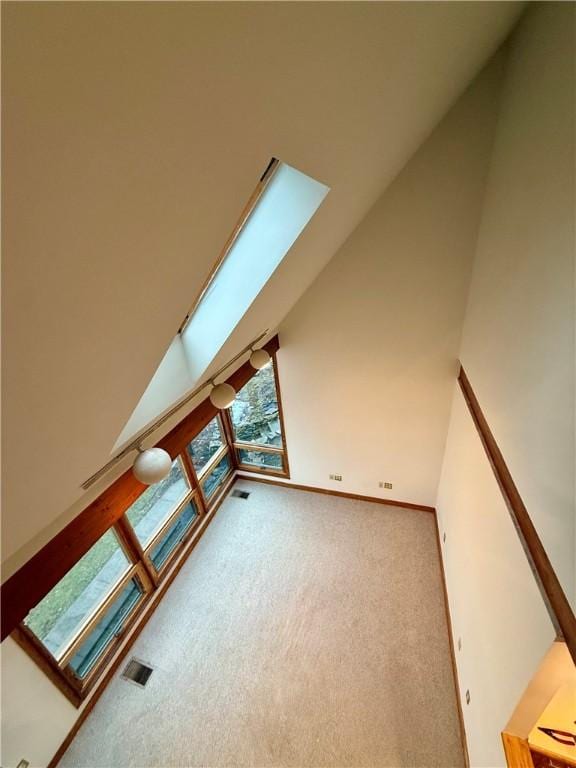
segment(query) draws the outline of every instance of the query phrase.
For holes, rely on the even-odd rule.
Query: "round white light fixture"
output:
[[[164,450],[160,448],[151,448],[140,452],[133,465],[133,474],[140,482],[147,485],[151,485],[160,481],[166,477],[170,472],[172,464],[172,460],[169,454]]]
[[[222,410],[229,408],[235,400],[236,392],[230,384],[225,383],[221,383],[214,386],[209,395],[210,401],[217,409]]]
[[[249,361],[252,367],[256,369],[256,370],[260,370],[270,363],[271,357],[266,350],[261,348],[253,351],[250,356]]]

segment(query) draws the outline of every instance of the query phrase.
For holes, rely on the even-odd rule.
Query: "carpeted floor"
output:
[[[228,497],[129,654],[150,663],[155,669],[145,689],[119,678],[122,666],[60,762],[61,768],[167,768],[171,766],[253,766],[332,767],[417,766],[449,768],[463,764],[433,514],[241,481],[235,487],[251,491],[248,500]]]

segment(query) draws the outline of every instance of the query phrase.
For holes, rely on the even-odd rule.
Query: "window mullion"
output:
[[[148,543],[145,549],[145,553],[148,553],[162,537],[177,517],[183,510],[187,504],[198,496],[198,491],[193,488],[185,498],[175,509],[154,535],[152,539]]]
[[[228,443],[226,441],[211,458],[208,462],[197,475],[200,486],[202,486],[205,479],[219,462],[230,450]]]
[[[58,658],[58,666],[65,667],[73,657],[77,649],[82,643],[94,628],[103,615],[128,583],[139,570],[139,564],[133,564],[129,570],[102,602],[97,609],[78,631],[67,647],[66,651]]]
[[[290,474],[286,434],[281,391],[276,352],[272,353],[272,364],[276,395],[281,433],[284,452],[283,459],[283,465],[285,473],[289,478]]]
[[[155,589],[159,583],[158,576],[155,570],[150,564],[145,551],[140,543],[132,526],[125,515],[117,521],[115,527],[118,535],[121,541],[127,548],[130,559],[134,562],[138,562],[142,563],[147,576]]]
[[[225,409],[221,413],[224,435],[226,442],[230,449],[230,454],[233,470],[237,468],[238,464],[235,451],[234,450],[234,444],[235,436],[234,429],[230,413],[230,409]]]
[[[285,453],[283,447],[259,444],[257,443],[252,443],[236,442],[233,446],[237,449],[249,451],[255,451],[268,453],[281,454]]]

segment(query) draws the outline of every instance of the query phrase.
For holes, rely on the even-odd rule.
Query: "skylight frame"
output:
[[[214,265],[209,273],[177,333],[182,335],[192,319],[200,304],[214,282],[226,258],[250,217],[256,208],[269,183],[282,163],[276,158],[272,157],[254,190],[250,196],[239,218]]]

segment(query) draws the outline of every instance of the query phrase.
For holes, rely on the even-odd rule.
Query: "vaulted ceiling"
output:
[[[521,3],[3,3],[3,419],[3,491],[4,559],[23,560],[25,548],[82,496],[81,483],[109,459],[112,446],[144,391],[269,159],[274,155],[332,188],[324,204],[215,360],[214,369],[265,328],[276,326],[502,40],[523,8]]]

